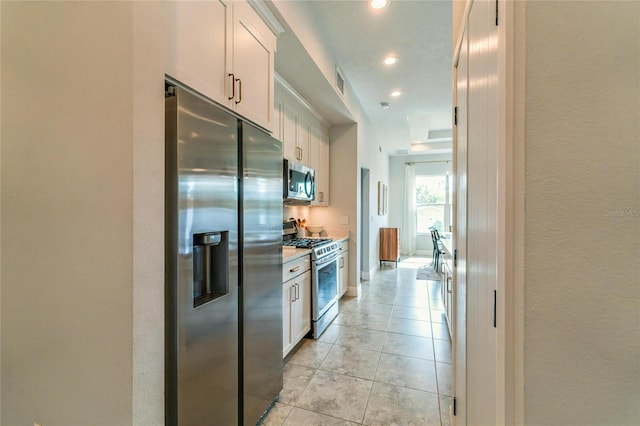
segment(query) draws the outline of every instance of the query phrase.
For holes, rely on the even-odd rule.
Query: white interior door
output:
[[[466,265],[467,225],[467,118],[468,36],[465,30],[463,38],[458,65],[456,69],[456,95],[457,117],[455,155],[455,210],[454,227],[455,231],[456,266],[454,270],[455,299],[454,303],[455,319],[454,346],[454,395],[456,399],[456,411],[455,424],[460,425],[466,425],[466,284]]]
[[[495,1],[473,1],[468,18],[468,87],[467,120],[467,242],[466,265],[466,424],[496,424],[496,412],[497,333],[494,324],[494,296],[497,284],[497,204],[498,200],[497,165],[498,151],[497,116],[497,32],[495,24]]]

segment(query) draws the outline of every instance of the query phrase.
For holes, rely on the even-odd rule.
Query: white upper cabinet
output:
[[[312,126],[310,130],[310,136],[311,167],[316,170],[315,181],[315,200],[310,204],[316,206],[329,206],[329,137],[321,129]]]
[[[283,157],[288,160],[293,162],[298,161],[297,134],[298,132],[298,114],[296,110],[292,108],[291,104],[285,101],[283,104],[283,115],[281,133],[281,141],[283,144]]]
[[[315,170],[315,200],[311,202],[311,206],[329,206],[329,126],[309,105],[304,99],[279,76],[276,84],[274,108],[275,114],[273,136],[283,142],[283,157],[291,162],[302,164]]]
[[[312,167],[312,160],[311,158],[313,154],[310,148],[310,125],[307,119],[301,114],[299,114],[298,119],[298,130],[297,145],[298,156],[297,160],[302,164],[308,167]]]
[[[272,136],[277,139],[281,141],[283,140],[282,134],[284,115],[284,104],[282,99],[276,90],[274,94],[275,104],[274,103],[273,131]],[[286,158],[286,155],[283,156]]]
[[[199,2],[193,1],[169,1],[164,3],[165,11],[165,73],[195,90],[224,105],[228,105],[227,86],[228,79],[227,71],[231,63],[231,3],[220,1]]]
[[[274,128],[274,56],[276,45],[275,35],[248,2],[242,0],[228,1],[177,1],[165,2],[165,66],[166,74],[253,122],[270,131]]]
[[[235,1],[233,11],[233,69],[229,73],[234,82],[230,96],[233,103],[232,107],[241,115],[249,118],[259,125],[269,130],[273,129],[274,83],[274,56],[276,44],[276,37],[255,11],[246,1]]]

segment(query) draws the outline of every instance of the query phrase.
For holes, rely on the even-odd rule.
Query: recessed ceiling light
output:
[[[398,58],[394,56],[389,56],[384,59],[384,64],[388,65],[392,65],[397,63],[398,62]]]
[[[390,108],[390,106],[388,102],[381,102],[380,105],[382,109],[386,109],[385,110]]]
[[[388,6],[389,2],[389,0],[369,0],[369,4],[372,9],[382,9]]]
[[[392,92],[391,91],[390,96],[394,97],[398,97],[398,96],[402,95],[402,92],[397,90]]]

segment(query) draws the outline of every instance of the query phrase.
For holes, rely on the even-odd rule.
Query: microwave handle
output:
[[[308,171],[305,177],[305,192],[307,196],[307,197],[311,198],[315,191],[314,190],[314,182],[313,177],[310,171]],[[307,182],[311,182],[311,185],[307,186]]]

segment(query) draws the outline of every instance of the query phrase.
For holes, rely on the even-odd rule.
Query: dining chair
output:
[[[433,267],[436,272],[439,272],[440,268],[440,255],[444,253],[442,247],[440,236],[438,230],[434,227],[430,227],[429,229],[431,233],[433,248]]]

